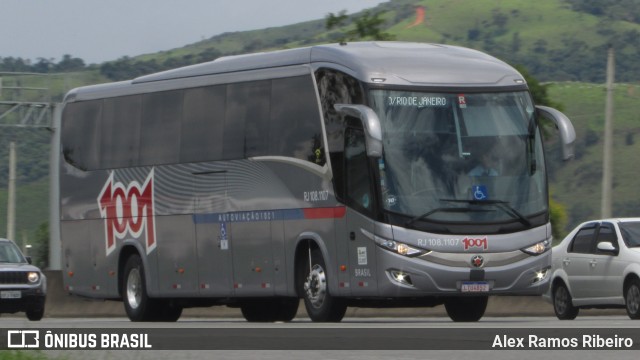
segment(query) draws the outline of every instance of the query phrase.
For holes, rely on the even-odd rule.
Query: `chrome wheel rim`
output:
[[[307,298],[313,307],[320,308],[323,304],[325,300],[327,292],[326,274],[324,270],[320,265],[315,264],[308,275],[304,284],[304,288]]]
[[[139,269],[135,268],[130,271],[127,280],[127,286],[126,291],[127,297],[127,301],[130,307],[134,309],[138,308],[140,305],[142,297],[142,284],[141,277]]]

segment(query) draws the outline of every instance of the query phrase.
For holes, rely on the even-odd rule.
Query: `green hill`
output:
[[[584,2],[571,0],[548,0],[542,1],[514,0],[498,2],[490,0],[393,0],[379,5],[368,12],[379,13],[384,20],[383,30],[395,36],[396,40],[456,44],[485,51],[510,63],[524,65],[532,75],[542,81],[573,81],[604,82],[605,50],[611,43],[617,51],[619,81],[640,81],[640,65],[636,60],[640,55],[640,24],[636,21],[640,16],[640,2],[636,0]],[[340,34],[352,28],[353,24],[335,30],[327,31],[323,19],[286,26],[245,32],[226,33],[180,48],[127,60],[128,65],[160,69],[177,64],[186,64],[213,59],[217,56],[286,48],[339,41]],[[411,26],[415,21],[417,8],[424,10],[424,21],[418,25]],[[624,2],[630,3],[620,15],[618,8]],[[359,13],[349,19],[363,15]]]
[[[378,14],[384,21],[382,30],[393,35],[396,40],[455,44],[482,50],[515,65],[523,65],[536,79],[549,83],[549,91],[553,101],[563,104],[565,113],[572,119],[578,133],[577,159],[560,165],[551,142],[549,148],[550,181],[554,198],[563,204],[569,212],[567,230],[585,219],[599,217],[600,202],[602,137],[605,92],[603,86],[605,74],[606,48],[611,44],[616,50],[617,81],[629,83],[616,87],[614,171],[614,215],[619,216],[640,216],[640,192],[636,192],[636,169],[640,168],[639,148],[640,144],[640,109],[638,104],[640,75],[640,0],[603,0],[599,1],[559,0],[532,1],[526,0],[495,1],[491,0],[392,0],[370,9],[368,14]],[[59,100],[70,87],[130,78],[148,73],[211,60],[220,56],[336,42],[352,29],[354,19],[364,13],[352,14],[344,27],[327,31],[324,19],[253,31],[226,33],[179,48],[152,54],[123,58],[86,68],[83,72],[52,83],[52,100]],[[0,215],[0,237],[6,229],[6,172],[8,141],[19,137],[19,171],[17,211],[17,235],[30,241],[39,225],[48,219],[47,163],[48,159],[48,134],[30,134],[23,130],[0,132]]]
[[[557,83],[550,87],[550,93],[553,99],[562,102],[565,107],[564,112],[571,118],[577,133],[576,159],[558,167],[550,180],[554,198],[565,205],[569,214],[569,227],[574,226],[583,221],[600,217],[602,174],[603,133],[605,106],[605,86],[586,83]],[[613,216],[620,217],[626,216],[633,217],[640,216],[640,198],[638,174],[640,161],[640,84],[617,84],[615,89],[613,167],[614,174],[613,183]]]

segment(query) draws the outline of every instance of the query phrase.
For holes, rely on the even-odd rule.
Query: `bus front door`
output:
[[[375,243],[373,239],[374,223],[370,218],[374,208],[373,186],[369,166],[370,162],[366,152],[365,136],[362,128],[348,127],[345,132],[345,163],[346,197],[348,206],[347,213],[347,230],[349,242],[350,286],[352,295],[376,295],[377,291]]]

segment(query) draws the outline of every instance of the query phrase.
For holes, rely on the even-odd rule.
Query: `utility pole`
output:
[[[613,105],[614,83],[615,72],[614,53],[614,49],[610,45],[608,52],[606,78],[606,91],[605,118],[604,139],[603,162],[602,197],[601,218],[612,218],[612,182],[613,176],[612,171],[613,129]]]
[[[14,241],[16,240],[15,235],[15,196],[16,166],[16,159],[15,142],[11,141],[9,149],[9,167],[8,190],[7,218],[7,238]]]

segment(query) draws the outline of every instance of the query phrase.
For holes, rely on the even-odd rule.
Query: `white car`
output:
[[[578,226],[558,245],[552,249],[552,263],[551,286],[544,298],[553,304],[556,316],[563,321],[575,319],[581,308],[625,308],[631,319],[640,319],[640,217],[588,221]]]

